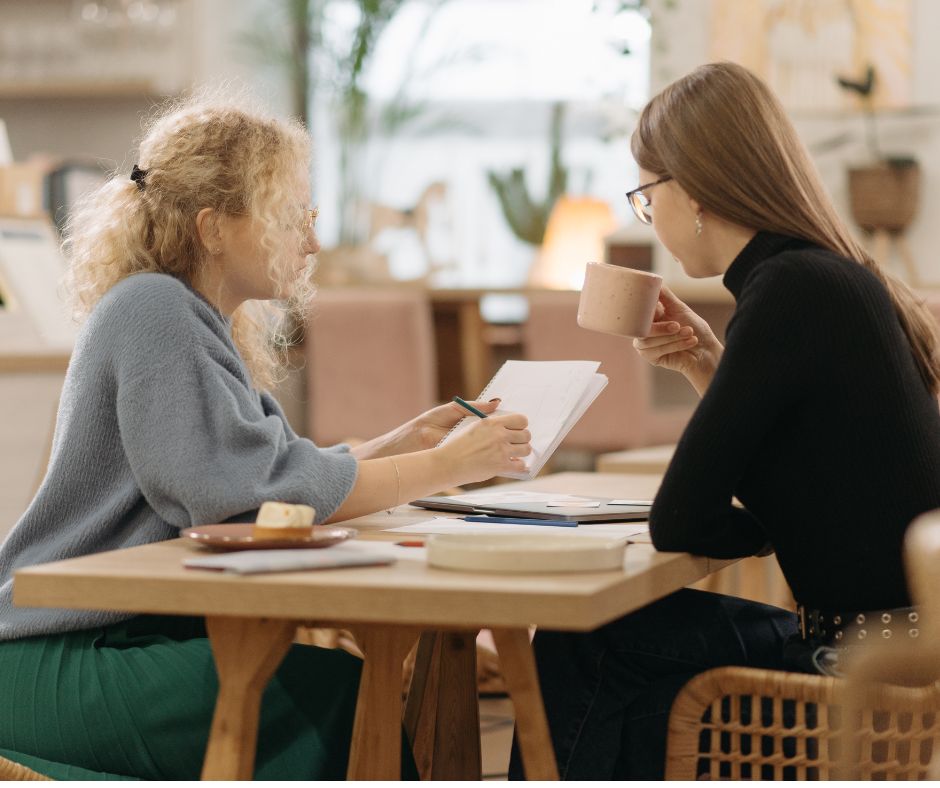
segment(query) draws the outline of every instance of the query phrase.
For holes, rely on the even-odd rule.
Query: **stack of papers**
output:
[[[188,568],[212,570],[240,574],[249,574],[371,566],[385,566],[400,560],[426,561],[426,550],[422,548],[404,548],[388,542],[354,540],[327,548],[306,549],[251,550],[218,554],[203,555],[184,559],[182,564]]]
[[[562,535],[574,538],[595,536],[630,537],[649,533],[648,524],[632,522],[608,523],[583,523],[576,526],[529,525],[504,523],[470,522],[456,518],[435,517],[425,519],[403,526],[387,529],[387,531],[408,534],[469,534],[473,533],[504,534],[521,534]]]
[[[484,401],[499,397],[502,401],[496,413],[520,413],[528,417],[533,453],[524,458],[526,473],[504,474],[510,478],[527,480],[535,477],[567,434],[608,383],[607,377],[597,372],[601,362],[591,361],[513,361],[506,361],[478,398]],[[440,443],[447,443],[479,419],[475,416],[467,416]]]

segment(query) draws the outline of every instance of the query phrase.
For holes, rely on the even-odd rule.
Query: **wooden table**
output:
[[[628,546],[623,571],[569,574],[503,575],[436,570],[414,560],[385,567],[241,577],[183,569],[181,562],[192,549],[181,539],[26,568],[16,573],[14,600],[16,605],[205,616],[219,675],[220,689],[202,775],[204,779],[248,779],[252,778],[261,692],[291,644],[298,624],[332,625],[351,629],[365,655],[348,770],[350,779],[398,779],[400,770],[400,732],[403,716],[401,691],[403,659],[420,639],[414,677],[403,717],[423,778],[480,779],[474,640],[480,627],[492,629],[508,691],[514,703],[518,736],[527,774],[531,779],[558,779],[528,634],[528,626],[580,631],[593,629],[685,586],[730,563],[682,554],[660,554],[646,543]],[[512,485],[537,490],[612,497],[649,497],[659,484],[656,476],[566,473]],[[402,506],[392,515],[378,514],[351,523],[378,539],[397,538],[377,531],[428,516],[424,511]]]
[[[667,467],[675,451],[675,444],[667,445],[643,447],[635,449],[600,454],[596,459],[595,468],[599,473],[627,473],[664,474]]]
[[[45,473],[50,451],[57,407],[69,360],[69,353],[60,350],[31,347],[27,341],[22,349],[4,348],[4,343],[11,346],[18,335],[14,333],[0,338],[0,412],[10,414],[4,421],[4,449],[0,456],[0,542],[4,539],[31,501]],[[19,329],[17,325],[6,325],[0,319],[0,336],[7,330]]]
[[[429,288],[427,293],[431,308],[434,327],[439,396],[444,400],[449,400],[454,392],[471,392],[470,397],[481,392],[494,373],[494,358],[489,337],[488,326],[481,313],[481,299],[491,295],[509,295],[524,296],[530,291],[523,288]]]

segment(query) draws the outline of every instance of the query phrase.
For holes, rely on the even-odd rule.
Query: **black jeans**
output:
[[[734,665],[776,669],[794,669],[783,659],[784,643],[798,632],[797,615],[782,609],[728,596],[684,589],[590,633],[536,632],[534,646],[540,683],[561,779],[663,779],[667,724],[671,704],[685,682],[709,668]],[[524,778],[519,749],[514,739],[509,772],[510,779]]]

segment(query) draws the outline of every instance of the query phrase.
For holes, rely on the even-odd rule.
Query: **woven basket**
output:
[[[871,232],[882,230],[894,233],[902,232],[915,217],[918,208],[921,173],[918,164],[893,165],[885,163],[874,166],[849,169],[849,191],[851,211],[854,219],[865,230]]]

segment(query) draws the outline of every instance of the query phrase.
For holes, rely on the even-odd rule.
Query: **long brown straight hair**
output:
[[[801,238],[865,266],[887,287],[921,373],[932,393],[940,390],[940,337],[934,316],[905,284],[883,270],[853,237],[837,213],[806,150],[777,98],[759,78],[742,66],[727,61],[703,65],[666,87],[645,106],[631,140],[632,155],[642,169],[659,176],[672,176],[706,211],[743,227]]]

